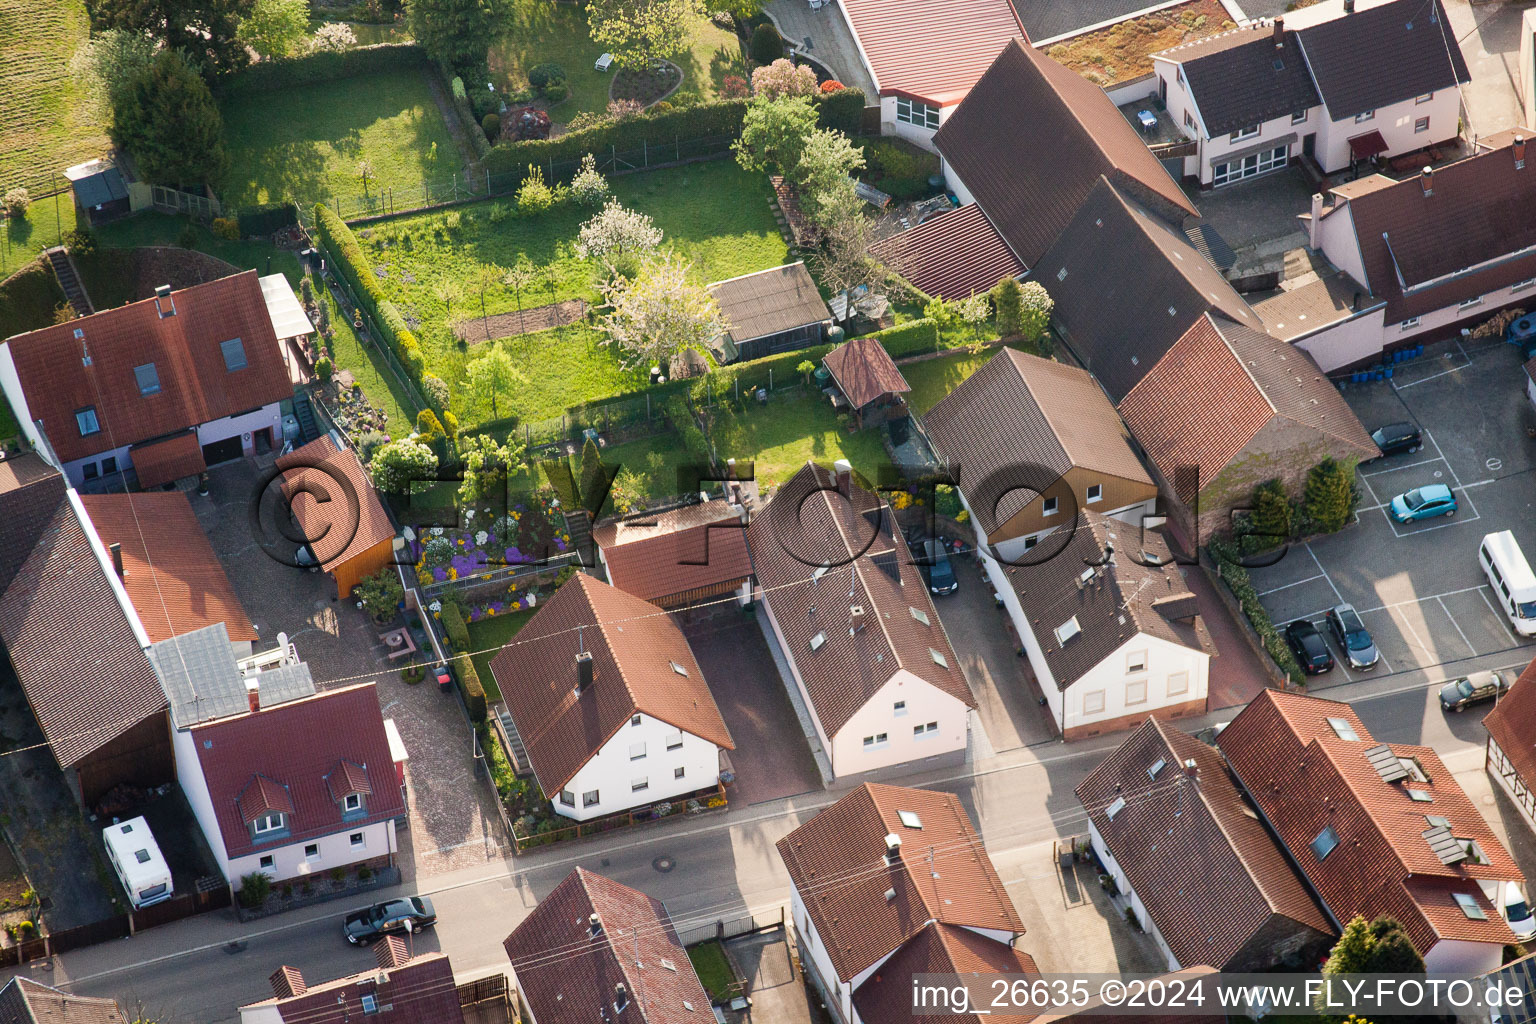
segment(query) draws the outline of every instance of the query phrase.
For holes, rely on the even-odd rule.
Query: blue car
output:
[[[1439,516],[1453,516],[1457,509],[1457,502],[1449,487],[1441,484],[1431,484],[1411,490],[1392,499],[1390,505],[1390,512],[1394,520],[1405,524]]]

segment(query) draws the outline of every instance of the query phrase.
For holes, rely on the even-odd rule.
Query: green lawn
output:
[[[224,106],[225,132],[232,168],[220,196],[231,210],[292,198],[307,204],[342,199],[344,215],[353,216],[366,191],[357,166],[365,158],[373,168],[366,195],[376,201],[382,189],[416,190],[414,198],[397,197],[397,203],[420,204],[419,187],[426,181],[443,185],[463,170],[459,152],[447,130],[421,71],[404,69],[337,80],[318,87],[256,93],[239,97]]]
[[[733,994],[735,975],[719,942],[711,940],[688,948],[688,954],[700,981],[713,1001],[721,1001]]]
[[[823,395],[798,389],[774,394],[765,408],[752,403],[745,408],[717,408],[714,414],[714,440],[719,459],[734,457],[739,461],[754,460],[757,483],[764,487],[785,481],[810,459],[827,466],[841,457],[849,460],[855,468],[873,477],[886,457],[878,428],[850,433],[839,420]]]
[[[89,36],[89,19],[84,0],[0,0],[0,193],[20,185],[36,196],[65,184],[59,173],[68,166],[106,153],[105,129],[85,101],[85,90],[69,73],[68,64],[76,49]],[[53,218],[51,199],[46,210],[50,224]]]
[[[511,640],[536,612],[528,610],[487,617],[467,624],[470,639],[474,652],[472,661],[484,688],[489,702],[494,703],[502,699],[489,664],[501,647]]]
[[[928,411],[997,353],[998,349],[989,349],[978,355],[963,352],[904,365],[900,369],[912,389],[906,397],[910,408],[920,415]]]

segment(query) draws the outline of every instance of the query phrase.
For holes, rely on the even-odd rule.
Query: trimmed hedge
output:
[[[238,228],[240,236],[246,238],[267,236],[298,222],[297,209],[291,201],[255,207],[242,210],[237,215]]]
[[[938,350],[938,331],[934,321],[925,317],[876,332],[871,336],[879,339],[894,360],[913,355],[931,353]]]
[[[231,97],[260,92],[309,86],[348,77],[403,68],[425,68],[431,63],[424,50],[417,43],[382,43],[339,51],[324,51],[296,57],[261,61],[221,83],[221,95]],[[323,103],[325,97],[316,97],[316,102]]]
[[[468,653],[459,653],[452,660],[459,688],[472,722],[478,725],[487,720],[487,701],[484,689],[477,672]]]
[[[1208,544],[1207,549],[1217,565],[1220,576],[1225,582],[1260,639],[1266,651],[1281,670],[1293,683],[1302,684],[1306,681],[1301,667],[1261,602],[1247,570],[1239,561],[1238,551],[1234,546],[1220,539],[1212,539]]]
[[[669,147],[679,139],[693,139],[714,135],[739,136],[748,100],[726,100],[657,112],[645,112],[616,122],[611,121],[562,135],[554,139],[506,141],[494,145],[485,159],[485,166],[493,174],[524,173],[528,165],[580,160],[586,154],[617,150],[627,152],[647,146]]]
[[[470,652],[470,639],[462,611],[457,602],[444,599],[439,615],[440,620],[449,641],[459,652]]]
[[[859,135],[862,129],[863,112],[865,108],[865,96],[861,89],[845,88],[831,93],[817,93],[812,100],[818,109],[818,123],[820,127],[838,130],[851,137]]]
[[[452,77],[449,92],[452,103],[464,129],[463,134],[468,138],[476,153],[477,159],[484,159],[490,151],[491,145],[483,132],[472,131],[472,126],[477,122],[461,77]]]

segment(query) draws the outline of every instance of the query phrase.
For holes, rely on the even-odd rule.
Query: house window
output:
[[[1128,652],[1127,657],[1127,674],[1133,674],[1142,672],[1146,670],[1146,650]]]
[[[1355,115],[1353,120],[1357,123],[1362,123],[1374,119],[1375,113],[1375,109],[1369,109]]]
[[[1170,673],[1167,678],[1167,692],[1170,697],[1182,695],[1188,692],[1189,686],[1189,672]]]
[[[896,102],[897,120],[923,129],[936,130],[939,126],[939,108],[908,97],[898,96]]]
[[[1455,901],[1462,912],[1469,920],[1487,920],[1487,915],[1479,905],[1475,897],[1470,894],[1457,892],[1453,894]]]
[[[1288,163],[1288,145],[1282,145],[1254,154],[1250,154],[1239,160],[1230,160],[1212,165],[1213,186],[1221,186],[1227,184],[1283,167]]]
[[[1195,125],[1195,123],[1191,113],[1186,110],[1183,115],[1183,119],[1185,127],[1193,129]]]
[[[1184,83],[1184,79],[1182,73],[1182,65],[1176,67],[1176,81],[1181,87]]]
[[[895,717],[904,717],[907,712],[906,703],[904,700],[894,702],[893,707],[893,713]]]
[[[1430,92],[1417,96],[1415,100],[1415,104],[1423,104],[1431,101],[1435,95],[1434,92]]]
[[[1426,783],[1430,781],[1420,761],[1416,758],[1409,758],[1399,757],[1397,761],[1413,782]]]
[[[363,849],[366,845],[365,832],[351,833],[349,837],[349,842],[352,849]]]
[[[1239,129],[1231,133],[1229,137],[1230,142],[1238,142],[1259,136],[1260,130],[1260,124],[1254,124]]]
[[[101,463],[101,471],[103,476],[110,475],[118,471],[117,460],[115,456],[110,456],[103,459]]]
[[[583,807],[596,806],[599,802],[599,790],[587,791],[583,793],[582,802]]]
[[[1086,492],[1086,499],[1087,503],[1096,503],[1102,499],[1102,486],[1098,484],[1088,485]]]
[[[669,751],[678,749],[683,746],[683,734],[679,731],[666,737],[666,749]]]
[[[274,811],[258,817],[253,823],[253,832],[258,835],[268,832],[279,830],[284,827],[284,815]]]
[[[98,464],[94,462],[90,462],[82,464],[82,470],[84,479],[89,480],[96,479],[99,474]]]
[[[867,736],[863,738],[863,749],[868,750],[877,749],[883,747],[888,741],[888,734],[884,733],[879,733],[872,736]]]
[[[275,855],[263,855],[259,861],[259,868],[262,870],[271,870],[275,869]]]
[[[135,367],[133,372],[141,395],[149,395],[158,393],[161,389],[157,371],[154,363],[147,363]]]
[[[1400,323],[1400,330],[1408,330],[1417,327],[1420,322],[1420,317],[1412,317],[1407,319],[1406,319]]]
[[[631,788],[632,792],[640,792],[648,789],[648,777],[640,777],[632,779]]]
[[[1125,694],[1125,702],[1127,706],[1143,704],[1147,701],[1147,680],[1139,680],[1127,683]]]
[[[936,734],[938,730],[938,723],[934,721],[912,727],[914,738],[920,739],[930,735]]]
[[[575,794],[569,790],[562,790],[559,795],[559,801],[561,805],[569,807],[575,806]]]
[[[629,757],[631,761],[646,758],[646,744],[642,742],[630,744],[629,753]]]
[[[1306,121],[1308,113],[1305,109],[1291,113],[1291,123],[1293,125],[1302,123]]]
[[[674,770],[674,779],[681,779],[685,777],[685,767],[676,767]]]
[[[88,436],[100,431],[100,427],[95,407],[87,407],[76,412],[77,426],[81,436]]]
[[[1428,131],[1430,124],[1430,117],[1426,117],[1416,118],[1414,128],[1415,133],[1420,133]]]
[[[245,368],[247,364],[246,356],[241,339],[237,338],[223,341],[220,345],[227,372],[233,372]]]
[[[1064,646],[1071,639],[1081,632],[1080,625],[1075,614],[1055,629],[1054,634],[1059,646]]]
[[[1323,861],[1339,844],[1339,837],[1332,826],[1326,826],[1311,843],[1311,848],[1319,861]]]
[[[351,793],[344,796],[343,805],[344,812],[354,812],[362,810],[363,807],[361,794],[355,793]]]
[[[1042,514],[1047,516],[1056,514],[1058,510],[1058,499],[1055,497],[1045,497],[1042,502]]]
[[[1083,713],[1088,714],[1103,713],[1105,706],[1105,691],[1101,690],[1084,693],[1083,704]]]
[[[1456,841],[1467,853],[1466,863],[1486,865],[1490,862],[1480,845],[1473,839],[1457,837]]]
[[[307,861],[315,861],[319,859],[320,855],[318,844],[307,844],[304,849],[304,855]]]
[[[1482,304],[1483,300],[1482,295],[1459,302],[1458,307],[1459,310],[1465,310]]]
[[[642,717],[640,714],[636,714],[631,717],[630,724],[632,727],[641,725]]]
[[[1517,282],[1510,286],[1510,292],[1516,292],[1521,291],[1529,288],[1536,284],[1536,278],[1532,278]]]

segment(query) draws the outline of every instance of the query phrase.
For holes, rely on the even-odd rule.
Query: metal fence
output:
[[[741,936],[783,927],[787,919],[787,909],[783,904],[777,907],[728,919],[723,918],[710,923],[678,929],[679,939],[685,947],[708,941],[724,941]]]

